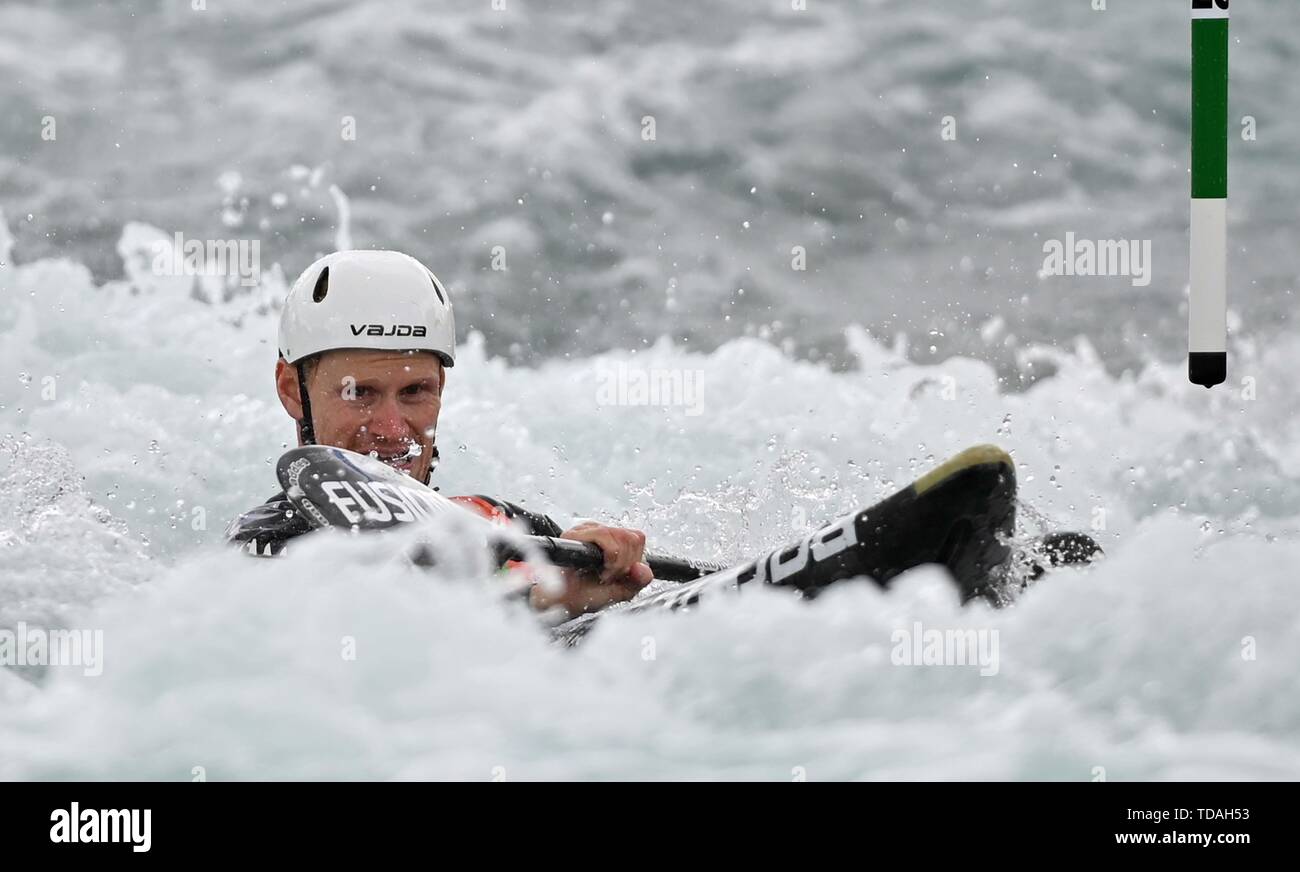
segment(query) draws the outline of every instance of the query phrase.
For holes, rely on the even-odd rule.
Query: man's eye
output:
[[[366,398],[373,395],[373,388],[362,386],[358,386],[353,389],[353,393],[356,398]]]

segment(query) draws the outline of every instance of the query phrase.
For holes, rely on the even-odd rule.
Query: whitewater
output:
[[[581,516],[644,528],[654,550],[730,561],[753,555],[889,493],[970,443],[995,442],[1013,453],[1021,490],[1021,533],[1068,527],[1093,532],[1108,553],[1095,567],[1051,575],[1009,608],[959,607],[949,579],[936,567],[909,572],[886,593],[869,583],[843,583],[809,604],[778,590],[752,591],[686,612],[609,617],[575,650],[561,647],[485,573],[416,572],[394,556],[394,538],[318,537],[281,561],[246,558],[221,544],[226,522],[276,491],[274,464],[294,433],[272,390],[276,319],[286,282],[275,268],[252,291],[225,296],[193,278],[154,275],[148,253],[166,231],[130,222],[116,243],[124,278],[98,284],[83,263],[54,257],[14,264],[6,229],[0,241],[0,630],[26,625],[103,631],[102,675],[66,667],[0,668],[0,778],[11,779],[908,779],[1300,779],[1300,707],[1293,676],[1300,654],[1300,462],[1295,338],[1256,344],[1245,330],[1234,338],[1231,381],[1213,392],[1187,385],[1182,364],[1154,362],[1112,376],[1088,341],[1017,349],[1020,367],[1053,372],[1022,389],[979,360],[958,356],[930,366],[910,360],[906,334],[882,344],[855,323],[843,328],[856,365],[847,370],[797,358],[761,338],[733,338],[704,353],[664,338],[648,347],[514,365],[476,332],[463,343],[449,377],[438,437],[443,459],[432,480],[445,494],[486,492],[569,521]],[[904,669],[891,662],[892,635],[916,626],[998,632],[1000,657],[996,675],[968,667]],[[703,415],[682,406],[600,403],[602,385],[619,367],[697,372]],[[970,325],[990,345],[1000,341],[997,322]]]

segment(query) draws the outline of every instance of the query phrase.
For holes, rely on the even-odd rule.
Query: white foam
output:
[[[1084,342],[1072,350],[1028,349],[1057,372],[1022,394],[1004,394],[987,364],[958,358],[926,368],[850,329],[862,370],[837,374],[755,340],[731,342],[704,356],[664,341],[649,349],[510,368],[473,337],[457,356],[439,429],[443,493],[492,493],[539,509],[643,525],[656,549],[731,559],[782,541],[900,485],[962,446],[992,440],[1014,451],[1023,495],[1051,525],[1088,529],[1100,517],[1107,560],[1086,573],[1056,575],[1009,610],[959,609],[938,570],[912,572],[888,596],[867,585],[845,585],[810,604],[762,590],[692,612],[605,620],[576,652],[552,647],[532,620],[485,581],[422,575],[406,568],[387,539],[304,542],[286,561],[250,559],[217,546],[225,520],[275,491],[273,462],[293,433],[272,392],[274,313],[251,297],[213,306],[145,275],[97,289],[76,263],[42,262],[0,272],[0,626],[21,620],[104,630],[104,673],[0,671],[0,778],[189,778],[197,765],[214,778],[757,778],[953,778],[1110,778],[1300,777],[1300,705],[1291,689],[1300,651],[1300,602],[1293,579],[1300,552],[1294,345],[1241,350],[1233,371],[1256,378],[1256,400],[1231,383],[1211,393],[1188,385],[1173,365],[1111,379]],[[890,665],[891,633],[914,623],[999,631],[1002,668],[991,678],[963,668],[912,669]],[[599,375],[616,364],[704,370],[702,416],[682,409],[599,405]]]

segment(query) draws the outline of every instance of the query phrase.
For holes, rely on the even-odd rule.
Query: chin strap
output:
[[[299,439],[301,445],[315,445],[315,437],[310,402],[306,385],[306,375],[304,363],[300,361],[296,366],[303,417],[298,421]]]
[[[432,447],[431,452],[432,455],[430,465],[423,482],[426,486],[430,486],[430,480],[439,462],[440,458],[439,450],[435,442]]]

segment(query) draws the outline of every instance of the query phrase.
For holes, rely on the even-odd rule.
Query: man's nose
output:
[[[367,427],[372,436],[378,439],[397,441],[406,439],[410,434],[410,429],[407,424],[401,408],[396,398],[391,396],[385,398],[372,408]]]

